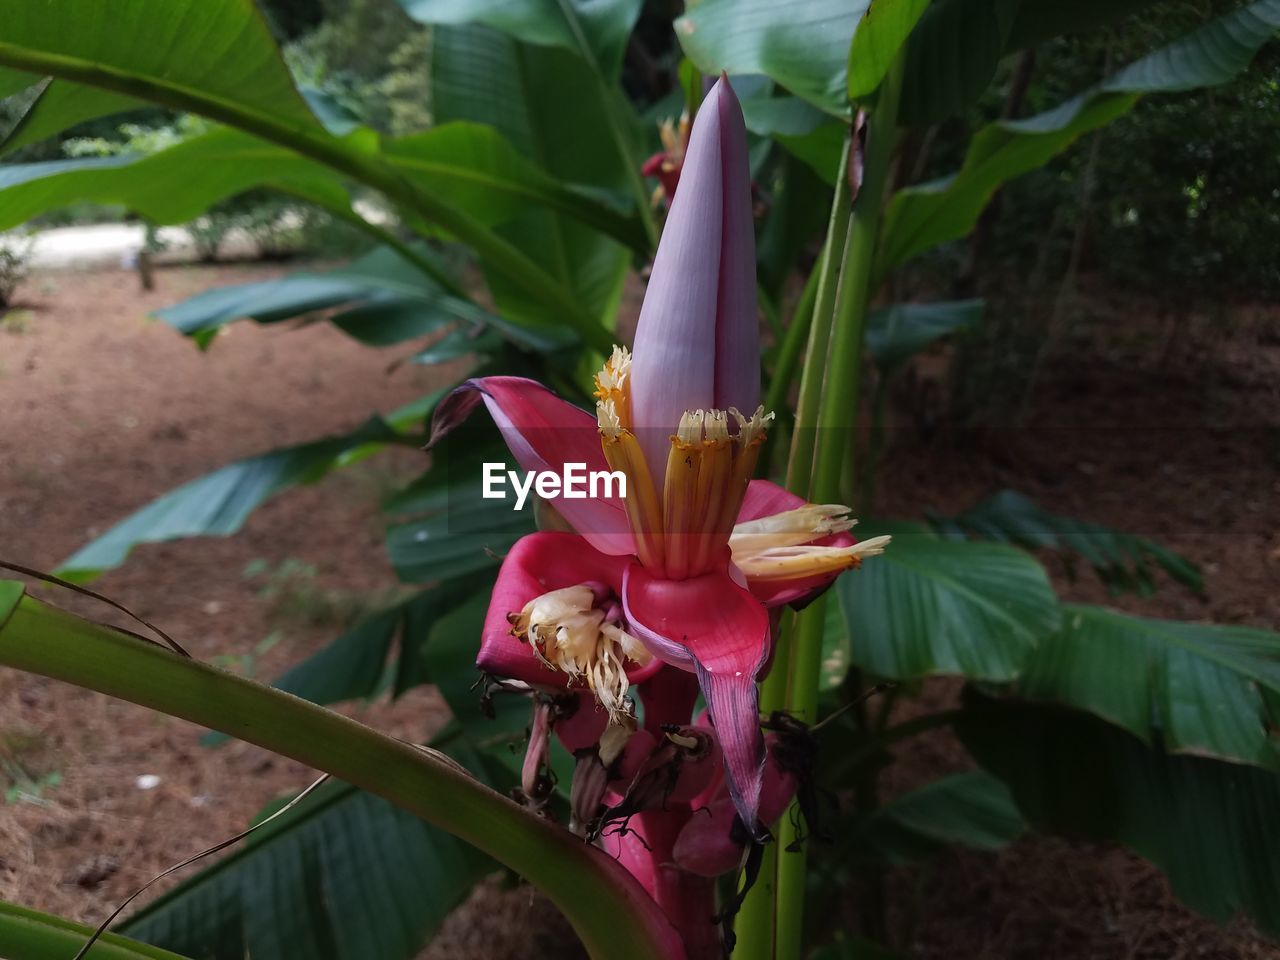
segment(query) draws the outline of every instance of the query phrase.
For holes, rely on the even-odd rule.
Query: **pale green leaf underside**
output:
[[[848,64],[848,95],[850,100],[856,100],[873,92],[878,86],[900,48],[929,4],[929,0],[880,0],[869,6],[858,25],[850,48]]]
[[[1273,720],[1268,713],[1262,691],[1280,696],[1280,635],[1259,629],[1176,622],[1135,617],[1097,607],[1071,606],[1064,609],[1062,631],[1043,642],[1030,658],[1017,689],[1029,698],[1061,701],[1092,712],[1172,752],[1194,753],[1276,768],[1280,763],[1268,729]]]
[[[251,0],[203,0],[199,3],[178,3],[171,0],[132,0],[126,3],[104,3],[93,0],[47,0],[38,4],[21,0],[0,0],[0,52],[9,47],[52,52],[126,74],[156,76],[172,88],[199,92],[205,97],[229,103],[252,104],[255,110],[297,130],[319,131],[319,124],[297,90],[264,20]],[[58,104],[77,115],[72,122],[119,111],[121,94],[100,92],[62,81],[68,89],[56,95]],[[50,133],[62,128],[50,119]],[[77,100],[82,91],[89,100]]]
[[[685,15],[676,22],[676,34],[686,54],[704,73],[765,74],[791,92],[838,116],[847,113],[847,70],[850,46],[859,20],[869,5],[869,0],[702,0],[688,5]]]

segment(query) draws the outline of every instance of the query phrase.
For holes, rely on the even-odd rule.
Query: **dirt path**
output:
[[[400,352],[367,350],[325,324],[300,330],[239,324],[217,339],[206,355],[147,313],[209,286],[265,278],[278,270],[187,268],[161,271],[157,291],[142,295],[131,273],[43,274],[25,286],[21,306],[0,323],[0,554],[48,570],[89,538],[161,492],[238,457],[352,428],[373,411],[394,409],[432,387],[429,373],[405,366],[389,377],[384,369]],[[80,919],[93,919],[161,868],[238,830],[269,798],[307,783],[308,771],[243,744],[208,752],[195,743],[200,731],[186,723],[35,677],[4,671],[0,673],[0,756],[37,783],[61,776],[39,802],[0,806],[0,896]],[[169,629],[202,658],[251,656],[255,674],[269,677],[334,635],[355,591],[374,593],[392,584],[374,504],[388,478],[415,467],[416,453],[401,451],[374,459],[367,468],[270,502],[232,540],[206,539],[141,547],[126,566],[102,577],[95,586]],[[378,715],[378,721],[419,737],[442,718],[434,696],[423,690]],[[300,608],[282,625],[276,604],[258,595],[264,580],[243,575],[250,562],[288,572],[284,599]],[[281,641],[261,656],[254,650],[275,629]]]
[[[163,491],[237,457],[351,428],[372,411],[393,409],[432,387],[430,373],[411,366],[384,372],[401,350],[370,351],[323,324],[300,330],[238,323],[204,355],[146,313],[209,286],[270,276],[268,268],[161,270],[157,292],[141,295],[131,273],[44,274],[25,285],[22,306],[0,322],[0,555],[49,569],[98,531]],[[918,518],[926,506],[954,513],[1001,486],[1020,489],[1050,509],[1156,537],[1206,566],[1208,600],[1168,587],[1149,600],[1122,599],[1119,606],[1159,616],[1280,627],[1280,483],[1276,478],[1280,351],[1275,341],[1210,337],[1186,361],[1160,367],[1152,357],[1102,342],[1090,353],[1108,360],[1055,363],[1029,429],[963,434],[901,426],[886,464],[881,513]],[[0,787],[20,775],[44,786],[39,801],[0,805],[0,897],[94,922],[133,888],[171,863],[238,830],[268,799],[306,784],[309,771],[242,744],[205,751],[193,726],[53,682],[0,671]],[[375,503],[378,494],[418,466],[414,452],[402,450],[267,503],[236,537],[147,546],[97,585],[180,636],[200,657],[250,657],[255,674],[269,677],[331,638],[360,597],[391,585]],[[957,854],[943,857],[916,879],[895,881],[896,901],[915,911],[911,950],[920,957],[1245,958],[1280,956],[1244,928],[1222,931],[1178,905],[1157,873],[1125,852],[1030,838],[997,855]],[[550,956],[536,943],[557,931],[527,891],[500,894],[492,885],[452,921],[431,956],[463,960]],[[433,693],[420,689],[393,705],[351,709],[387,730],[420,738],[444,718]],[[899,790],[964,762],[946,738],[925,738],[910,746],[890,783]],[[243,575],[251,562],[280,573],[287,604],[261,597],[262,579]],[[1061,588],[1071,599],[1106,600],[1089,574]],[[254,651],[275,630],[281,640],[262,654]],[[931,693],[944,701],[953,692],[941,683]]]

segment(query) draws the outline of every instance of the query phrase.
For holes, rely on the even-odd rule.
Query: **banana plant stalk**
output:
[[[825,383],[816,423],[818,438],[809,492],[816,499],[831,498],[840,494],[842,470],[856,441],[865,320],[872,293],[871,276],[885,194],[889,188],[893,154],[897,141],[898,104],[906,61],[900,52],[883,81],[868,120],[863,183],[850,217],[825,373]],[[799,614],[789,653],[786,710],[809,724],[816,720],[824,613],[821,600]],[[776,919],[777,960],[798,960],[803,954],[803,919],[807,857],[804,849],[777,858]],[[783,849],[798,839],[795,819],[788,817],[782,821],[780,843]]]

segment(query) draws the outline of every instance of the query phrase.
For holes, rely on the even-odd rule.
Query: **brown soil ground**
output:
[[[158,494],[236,457],[349,429],[374,410],[390,410],[435,386],[438,372],[387,365],[408,349],[370,350],[329,327],[235,325],[204,355],[147,313],[208,286],[269,277],[271,267],[166,269],[153,293],[139,293],[133,274],[43,274],[24,287],[25,305],[0,323],[0,556],[50,569],[87,539]],[[1094,297],[1085,331],[1097,339],[1048,366],[1027,429],[995,428],[976,433],[919,426],[903,413],[887,458],[880,513],[917,518],[925,506],[954,513],[1002,486],[1020,489],[1054,511],[1153,536],[1204,565],[1207,600],[1167,584],[1152,599],[1112,601],[1121,607],[1158,616],[1280,627],[1280,480],[1280,348],[1273,318],[1242,311],[1230,331],[1191,328],[1179,339],[1196,347],[1174,357],[1158,347],[1168,333],[1153,320],[1147,337],[1116,343],[1108,319],[1124,314],[1128,331],[1143,306]],[[309,783],[311,772],[244,744],[203,750],[197,727],[50,681],[5,670],[0,675],[0,783],[61,775],[37,800],[0,805],[0,898],[94,923],[137,886],[171,864],[236,832],[270,799]],[[400,450],[267,502],[236,537],[149,545],[94,585],[180,638],[197,657],[248,657],[240,667],[269,678],[330,639],[342,622],[395,582],[382,548],[377,496],[418,468],[416,453]],[[892,892],[919,919],[904,935],[915,957],[1063,958],[1280,957],[1242,923],[1222,930],[1178,904],[1156,870],[1122,850],[1030,837],[998,855],[945,855],[920,874],[894,877]],[[562,923],[525,889],[507,893],[490,883],[452,917],[428,955],[463,959],[565,956]],[[400,736],[424,738],[446,718],[437,696],[424,688],[392,704],[348,707],[347,711]],[[894,790],[966,765],[960,748],[939,734],[909,744],[889,781]],[[244,570],[253,561],[292,572],[274,600]],[[1106,600],[1105,592],[1088,576],[1058,585],[1071,599]],[[943,682],[926,690],[929,700],[944,704],[955,692]],[[60,603],[101,617],[102,609],[57,595]],[[160,779],[151,790],[138,785],[147,774]],[[258,653],[273,630],[280,642]]]

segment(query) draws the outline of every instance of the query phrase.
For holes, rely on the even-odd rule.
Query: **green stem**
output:
[[[905,59],[899,54],[880,88],[875,108],[868,120],[863,180],[849,223],[839,280],[839,295],[828,343],[817,339],[823,313],[816,314],[810,342],[810,357],[826,357],[826,369],[822,379],[814,435],[819,431],[808,488],[811,503],[839,502],[841,479],[855,435],[865,321],[870,295],[871,272],[883,203],[897,137],[897,110]],[[817,720],[819,670],[824,623],[822,598],[801,612],[791,652],[786,709],[794,716],[811,724]],[[777,905],[777,960],[799,960],[802,954],[807,851],[803,848],[779,859]],[[784,817],[779,842],[783,847],[797,840],[793,817]],[[798,421],[796,438],[801,439],[804,426]]]
[[[786,485],[789,490],[803,496],[809,491],[812,472],[819,404],[823,389],[825,370],[822,361],[828,354],[840,268],[850,221],[850,195],[847,173],[849,143],[846,139],[838,172],[824,250],[819,264],[816,297],[802,372]]]
[[[0,956],[10,960],[64,960],[75,955],[93,933],[90,927],[13,904],[0,901]],[[107,933],[95,945],[91,954],[93,960],[184,960],[178,954],[113,934]]]
[[[807,339],[814,314],[818,286],[819,270],[813,270],[807,279],[800,298],[794,311],[789,325],[784,333],[777,360],[768,388],[764,405],[765,411],[778,413],[784,409],[788,391],[793,380],[803,347]]]
[[[630,108],[616,87],[617,77],[606,79],[594,49],[581,25],[578,12],[569,0],[558,0],[562,17],[572,33],[579,56],[585,61],[598,82],[610,135],[628,180],[648,242],[650,253],[657,248],[659,235],[640,168],[633,151],[633,145],[625,127],[623,117],[629,114]]]
[[[662,960],[684,954],[677,934],[651,899],[618,863],[555,824],[537,817],[482,784],[443,756],[392,738],[314,704],[101,626],[25,596],[0,628],[0,663],[118,697],[228,734],[293,759],[376,794],[486,852],[521,875],[547,895],[566,916],[595,960]]]
[[[883,203],[896,139],[896,118],[902,71],[900,59],[883,84],[874,113],[868,120],[868,137],[864,162],[864,181],[851,219],[841,276],[837,312],[839,319],[832,334],[828,364],[828,388],[823,391],[818,421],[824,435],[817,449],[811,489],[813,502],[831,502],[840,495],[841,472],[849,460],[848,453],[856,439],[857,413],[860,392],[865,321],[871,296],[871,274]]]
[[[249,132],[311,158],[376,189],[457,237],[488,263],[531,296],[559,312],[590,345],[607,353],[612,348],[613,336],[558,283],[516,247],[468,215],[417,188],[378,155],[365,152],[321,130],[286,121],[246,105],[217,98],[199,90],[157,77],[136,76],[105,64],[0,42],[0,64],[40,75],[60,77],[200,114]]]
[[[811,724],[816,720],[816,684],[820,662],[827,598],[823,595],[799,613],[793,633],[786,708],[794,716]],[[806,846],[803,840],[796,849],[779,855],[775,912],[777,920],[777,943],[776,960],[798,960],[803,954],[804,932],[804,899],[808,859]],[[781,819],[777,845],[784,849],[802,840],[795,826],[803,820],[796,810],[791,810]],[[807,708],[795,703],[794,690],[807,685],[807,678],[812,678],[814,686],[813,702]]]

